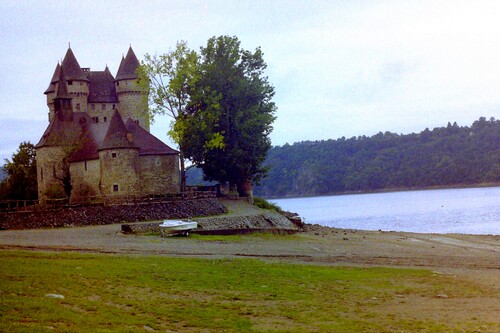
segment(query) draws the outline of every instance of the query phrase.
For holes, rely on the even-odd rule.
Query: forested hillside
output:
[[[500,182],[500,120],[488,119],[482,117],[469,127],[459,127],[456,123],[431,130],[427,129],[418,134],[400,135],[388,132],[381,132],[371,137],[366,136],[323,141],[309,141],[274,147],[269,151],[265,164],[270,167],[268,175],[254,191],[256,195],[266,197],[275,197],[315,195],[354,191],[368,191],[386,189],[401,189],[437,186],[464,185]]]

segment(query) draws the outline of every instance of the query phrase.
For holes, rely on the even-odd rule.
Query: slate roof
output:
[[[122,80],[133,79],[137,79],[138,77],[136,73],[136,69],[140,66],[140,64],[134,52],[130,46],[125,58],[122,58],[116,77],[116,81]]]
[[[56,84],[59,79],[59,74],[62,67],[66,80],[78,80],[89,81],[89,103],[117,103],[118,99],[114,82],[120,80],[137,79],[136,71],[140,64],[132,48],[130,46],[125,58],[123,56],[115,79],[106,65],[105,71],[96,71],[84,72],[80,66],[71,48],[68,48],[67,52],[61,64],[58,63],[55,69],[50,84],[43,94],[48,94],[55,91]]]
[[[59,68],[59,82],[56,95],[54,99],[71,99],[71,97],[68,92],[67,86],[67,82],[65,78],[65,76],[63,68]]]
[[[118,111],[116,109],[109,123],[109,127],[107,131],[106,135],[103,141],[99,147],[99,150],[109,149],[124,148],[138,148],[133,142],[129,141],[127,135],[128,131]]]
[[[132,148],[139,149],[139,156],[150,155],[177,155],[179,152],[173,149],[151,134],[142,128],[133,120],[129,119],[124,123],[118,111],[115,111],[110,122],[105,122],[95,123],[86,112],[74,112],[72,121],[63,121],[56,117],[53,118],[36,147],[37,148],[52,146],[61,146],[62,141],[69,146],[74,144],[77,149],[72,156],[70,161],[74,162],[89,160],[94,160],[99,158],[99,150],[106,149]]]
[[[57,83],[59,76],[60,68],[60,64],[58,63],[55,69],[50,83],[44,94],[47,94],[55,91],[55,83]]]
[[[81,68],[72,51],[69,47],[68,50],[62,62],[61,66],[63,69],[67,80],[78,80],[89,81],[84,72]]]
[[[90,117],[85,113],[74,113],[72,121],[62,120],[58,117],[54,117],[48,126],[39,142],[37,143],[36,148],[51,146],[60,146],[64,144],[71,145],[79,140],[82,129],[82,124],[91,122]]]
[[[132,140],[139,148],[139,155],[175,155],[179,154],[179,151],[173,149],[151,134],[138,125],[136,122],[129,118],[126,122],[126,126],[128,131],[132,136]]]
[[[118,99],[117,95],[113,76],[109,70],[107,66],[104,71],[90,71],[88,76],[90,81],[89,84],[89,90],[88,103],[118,103]]]

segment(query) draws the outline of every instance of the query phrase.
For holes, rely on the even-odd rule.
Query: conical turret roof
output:
[[[69,47],[68,50],[64,58],[61,66],[64,70],[66,77],[67,80],[79,80],[88,81],[88,80],[85,74],[81,68],[72,51]]]
[[[138,77],[136,71],[140,64],[134,52],[130,46],[125,58],[122,58],[116,77],[116,81],[120,80],[137,79]]]
[[[57,91],[54,99],[70,99],[73,98],[69,95],[67,87],[67,81],[66,81],[63,68],[60,68],[59,72],[58,85]]]
[[[58,81],[60,69],[60,65],[59,62],[58,62],[53,74],[52,78],[48,87],[44,93],[45,94],[56,91],[55,90],[55,83]]]
[[[115,111],[110,121],[109,127],[107,131],[106,135],[99,149],[100,150],[108,149],[131,148],[138,148],[134,143],[129,141],[127,135],[128,131],[118,111]]]

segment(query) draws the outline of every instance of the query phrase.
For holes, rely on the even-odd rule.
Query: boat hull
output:
[[[167,236],[179,234],[183,234],[188,235],[189,231],[193,230],[193,229],[197,228],[197,222],[177,220],[164,220],[164,222],[163,223],[159,225],[162,237],[163,236]]]

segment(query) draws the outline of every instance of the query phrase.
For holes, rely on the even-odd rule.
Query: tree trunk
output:
[[[181,193],[186,191],[186,177],[185,164],[184,155],[181,150],[179,155],[180,159],[180,175],[181,173],[180,189]]]
[[[243,181],[239,183],[238,184],[238,192],[241,197],[247,197],[249,202],[252,204],[253,204],[253,186],[252,181],[248,180],[247,181]]]

